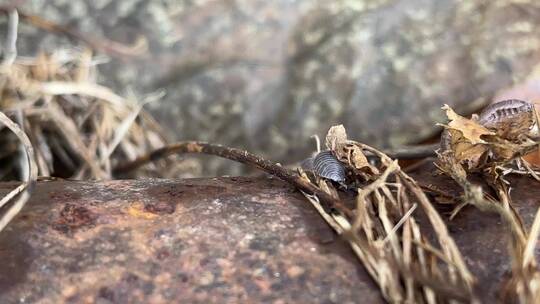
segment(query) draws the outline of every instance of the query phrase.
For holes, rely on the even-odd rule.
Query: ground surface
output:
[[[345,243],[339,240],[298,192],[281,181],[267,177],[249,178],[232,178],[176,180],[151,180],[96,182],[53,181],[39,183],[36,192],[21,214],[0,235],[0,303],[128,303],[140,302],[165,303],[181,300],[191,303],[227,303],[248,302],[281,303],[382,303],[378,289],[354,257]],[[497,297],[509,267],[504,227],[497,215],[483,214],[471,207],[463,210],[449,226],[471,269],[479,280],[478,292],[489,300]],[[527,224],[531,223],[540,200],[540,189],[536,181],[520,178],[512,181],[514,203]],[[449,179],[431,174],[433,167],[427,166],[413,174],[420,182],[454,194],[457,190]],[[6,192],[16,184],[4,183],[0,185],[0,195]]]

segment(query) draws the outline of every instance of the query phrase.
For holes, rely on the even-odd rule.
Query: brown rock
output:
[[[351,302],[382,303],[378,289],[353,255],[346,243],[337,238],[307,201],[296,191],[278,180],[265,178],[217,178],[213,179],[120,181],[106,182],[76,182],[60,181],[39,183],[36,192],[19,216],[0,234],[0,303],[10,303],[22,301],[51,303],[66,302],[140,302],[167,303],[179,301],[213,303],[236,302],[301,303]],[[507,228],[496,214],[480,212],[473,207],[466,207],[456,218],[447,224],[470,269],[478,279],[477,294],[489,304],[499,299],[511,267],[507,250]],[[513,205],[529,228],[535,215],[540,191],[535,180],[525,178],[511,178]],[[419,183],[455,196],[460,194],[458,187],[448,178],[435,174],[435,169],[429,164],[413,174]],[[90,210],[94,224],[71,230],[69,234],[55,228],[59,219],[74,218],[74,210]],[[146,212],[140,202],[155,202],[166,201],[175,206],[174,212],[154,213]],[[11,183],[0,184],[0,196],[16,185]],[[451,206],[437,205],[443,214],[452,210]],[[152,216],[140,216],[145,212]],[[134,204],[136,212],[130,209]]]
[[[211,303],[264,302],[305,303],[350,302],[361,297],[372,303],[382,303],[377,289],[344,243],[334,237],[333,233],[300,194],[278,180],[265,178],[222,178],[218,179],[123,181],[103,182],[44,182],[38,184],[36,192],[21,213],[0,235],[0,303],[28,302],[65,303],[168,303],[182,301],[188,303]],[[70,223],[82,224],[79,214],[93,214],[93,224],[79,227],[69,226],[70,234],[56,228],[61,218]],[[176,207],[172,213],[147,211],[141,202],[151,203],[167,202]],[[0,184],[0,195],[5,194],[15,183]]]

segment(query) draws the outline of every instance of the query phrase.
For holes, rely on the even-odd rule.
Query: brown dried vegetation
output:
[[[356,192],[355,203],[350,206],[348,212],[329,212],[322,208],[316,195],[305,195],[334,230],[346,238],[357,256],[379,286],[385,299],[392,303],[408,302],[413,303],[437,303],[455,300],[466,302],[476,302],[473,292],[474,278],[465,265],[462,255],[449,234],[443,221],[417,183],[401,170],[396,161],[374,148],[348,139],[343,126],[335,126],[330,129],[326,138],[327,148],[335,154],[351,172],[348,183]],[[344,194],[327,181],[317,177],[311,179],[302,171],[302,177],[343,201]],[[430,226],[421,228],[415,216],[418,204],[427,218]],[[367,155],[376,156],[376,166],[367,162]],[[434,241],[429,240],[427,234],[436,236]]]
[[[484,111],[479,118],[468,119],[460,116],[447,106],[443,107],[450,121],[446,127],[442,137],[437,166],[446,174],[454,179],[464,190],[461,204],[457,207],[454,215],[466,204],[471,204],[482,210],[496,212],[507,223],[510,242],[509,248],[512,259],[512,273],[505,290],[505,300],[521,303],[538,303],[540,299],[540,275],[534,255],[534,251],[540,231],[540,212],[537,213],[530,231],[525,228],[520,217],[512,205],[509,190],[511,185],[504,179],[505,175],[513,173],[528,174],[538,179],[538,175],[521,157],[538,148],[538,143],[534,139],[538,139],[538,115],[535,107],[525,102],[513,100],[501,102]],[[495,197],[486,194],[481,185],[471,183],[467,177],[472,174],[481,175],[491,189],[495,193]],[[507,110],[515,105],[517,101],[519,106],[525,105],[528,111]],[[503,111],[504,116],[496,115],[495,111]],[[493,216],[489,212],[485,216]]]

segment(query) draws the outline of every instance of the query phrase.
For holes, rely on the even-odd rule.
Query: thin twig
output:
[[[241,149],[237,149],[209,143],[193,141],[187,141],[185,142],[178,142],[153,151],[130,162],[121,164],[113,169],[113,174],[117,175],[131,171],[145,164],[165,157],[172,154],[191,153],[207,154],[217,156],[235,161],[255,167],[290,183],[299,189],[310,194],[317,196],[325,208],[331,209],[334,208],[351,216],[349,209],[345,207],[340,200],[323,191],[311,183],[305,180],[293,171]]]
[[[12,196],[11,198],[17,198],[7,210],[0,218],[0,231],[2,231],[11,220],[18,214],[30,197],[36,182],[37,181],[38,169],[34,156],[34,151],[30,141],[26,134],[22,131],[20,127],[5,115],[4,113],[0,112],[0,121],[4,124],[17,136],[24,146],[28,160],[27,165],[28,174],[27,175],[28,179],[24,181],[25,189],[21,192],[20,186],[11,191],[16,194],[8,193],[8,196]],[[7,201],[2,203],[7,204]]]
[[[383,244],[386,243],[390,236],[391,235],[395,234],[396,232],[411,215],[416,209],[417,208],[417,204],[415,203],[402,217],[397,224],[395,224],[391,231],[383,240]]]
[[[21,165],[20,166],[20,172],[19,176],[20,176],[22,180],[26,180],[28,178],[28,174],[29,172],[27,171],[28,165],[28,161],[25,155],[25,148],[23,143],[20,143],[19,148],[19,156],[18,158]],[[25,129],[24,124],[25,118],[24,120],[23,111],[19,109],[19,110],[15,111],[14,115],[16,116],[16,121],[22,130],[24,130]]]
[[[15,60],[17,56],[17,50],[16,46],[17,38],[19,17],[18,13],[16,9],[12,9],[7,12],[8,16],[8,23],[6,39],[3,62],[4,65],[11,65]]]
[[[540,177],[531,167],[528,163],[527,161],[522,158],[520,158],[522,161],[522,163],[525,167],[528,173],[534,178],[538,181],[540,181]]]
[[[311,138],[315,138],[314,139],[316,142],[316,149],[317,153],[320,153],[321,151],[321,145],[319,136],[315,134],[316,135],[312,135]]]

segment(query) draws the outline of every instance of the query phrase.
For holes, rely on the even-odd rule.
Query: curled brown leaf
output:
[[[494,133],[474,120],[463,117],[454,112],[448,105],[445,105],[441,108],[446,111],[446,114],[449,120],[448,126],[444,126],[449,129],[453,129],[461,132],[463,137],[472,144],[481,144],[486,143],[481,137],[484,135],[496,135]]]
[[[330,127],[326,137],[326,147],[333,152],[337,159],[353,168],[357,170],[368,172],[372,174],[378,174],[378,170],[370,164],[366,156],[360,147],[348,140],[346,131],[343,125],[338,125]]]

